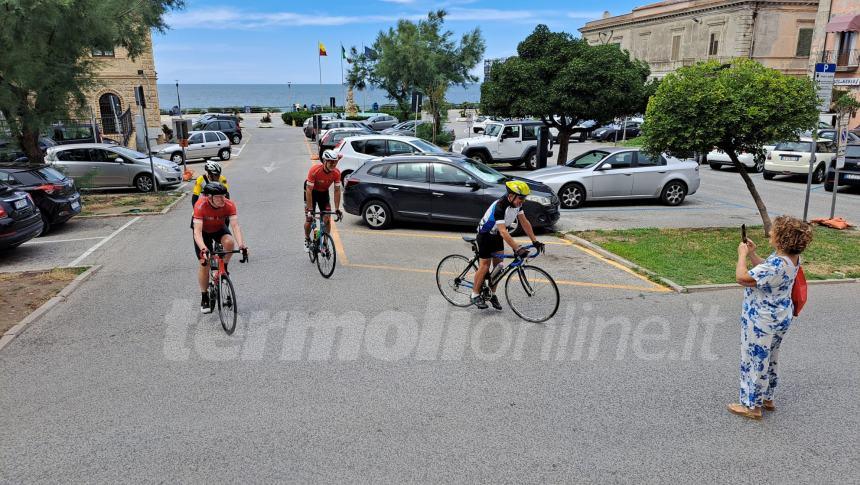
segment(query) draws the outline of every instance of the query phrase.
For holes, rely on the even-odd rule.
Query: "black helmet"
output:
[[[221,183],[215,182],[208,182],[203,188],[203,194],[210,196],[215,195],[227,195],[228,191]]]

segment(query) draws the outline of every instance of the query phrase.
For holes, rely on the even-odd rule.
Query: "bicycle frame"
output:
[[[484,284],[488,287],[492,287],[499,283],[509,272],[515,269],[519,269],[527,260],[532,259],[538,256],[539,252],[529,254],[522,258],[514,254],[496,253],[493,254],[494,258],[507,259],[514,259],[515,261],[503,268],[496,278],[491,278],[492,274],[488,272],[487,276],[484,280]],[[480,259],[477,253],[477,248],[473,245],[475,251],[475,255],[464,270],[455,280],[456,283],[470,289],[474,289],[474,283],[465,279],[465,277],[471,267],[476,265]],[[523,248],[532,249],[535,245],[531,245],[522,246]],[[535,293],[532,288],[525,288],[531,294]]]

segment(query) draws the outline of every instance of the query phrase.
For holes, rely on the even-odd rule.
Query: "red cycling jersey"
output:
[[[341,175],[340,171],[336,168],[328,172],[324,171],[324,164],[316,164],[308,172],[307,182],[312,185],[314,191],[328,191],[330,186],[333,184],[338,187],[340,186]]]
[[[220,208],[213,207],[209,202],[208,197],[200,197],[194,207],[193,216],[193,220],[201,220],[203,225],[202,230],[205,233],[214,233],[220,231],[225,226],[227,218],[231,216],[237,215],[236,205],[230,200],[225,198],[225,205]]]

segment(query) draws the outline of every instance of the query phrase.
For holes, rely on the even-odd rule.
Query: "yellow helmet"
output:
[[[510,180],[505,183],[508,193],[512,193],[524,197],[529,195],[530,189],[527,183],[519,180]]]

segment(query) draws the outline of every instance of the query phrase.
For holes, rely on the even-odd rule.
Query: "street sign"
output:
[[[825,113],[829,111],[832,98],[832,94],[836,70],[836,64],[817,63],[815,66],[814,80],[817,84],[817,93],[819,101],[819,111]]]

